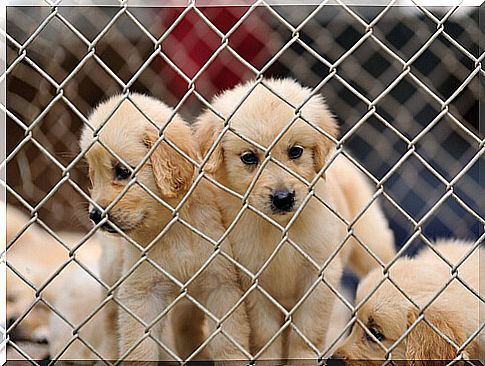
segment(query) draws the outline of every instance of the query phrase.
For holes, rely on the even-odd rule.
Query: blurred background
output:
[[[189,82],[221,46],[221,33],[227,33],[240,19],[245,18],[229,36],[228,43],[233,51],[221,50],[195,82],[195,88],[205,99],[242,81],[252,78],[254,74],[239,58],[259,69],[265,67],[265,76],[292,77],[311,87],[316,86],[332,72],[330,65],[340,59],[336,72],[320,90],[340,123],[342,135],[357,125],[346,145],[359,162],[379,180],[406,154],[409,145],[399,135],[412,140],[425,129],[429,129],[414,143],[415,150],[430,166],[425,165],[414,155],[407,156],[384,184],[385,191],[401,207],[402,212],[386,199],[383,203],[400,246],[415,232],[406,215],[418,221],[436,206],[446,191],[446,186],[432,173],[433,169],[449,182],[462,171],[479,151],[479,94],[483,93],[482,72],[469,77],[476,67],[473,59],[480,56],[479,8],[459,8],[444,23],[445,34],[435,36],[438,26],[432,18],[441,19],[451,8],[427,8],[428,13],[406,7],[391,7],[384,12],[382,7],[351,7],[325,6],[318,11],[315,6],[276,6],[271,8],[258,7],[248,15],[248,7],[211,7],[199,9],[203,16],[180,8],[129,8],[129,12],[121,13],[118,7],[58,7],[54,17],[49,7],[8,7],[7,15],[8,48],[7,103],[9,114],[7,122],[7,155],[16,149],[8,163],[7,185],[32,206],[39,206],[40,217],[54,229],[86,230],[89,226],[86,214],[87,203],[68,181],[58,184],[62,176],[61,167],[54,159],[65,167],[76,157],[82,118],[100,101],[123,90],[115,77],[125,82],[134,80],[130,90],[149,94],[162,99],[171,106],[176,106],[187,91]],[[480,225],[469,209],[479,213],[482,190],[479,182],[478,161],[466,169],[453,187],[454,196],[441,201],[431,216],[422,223],[423,232],[430,239],[452,235],[471,239],[479,237]],[[181,105],[181,113],[191,122],[204,106],[193,94]],[[80,161],[69,172],[71,179],[86,192],[88,185],[85,165]],[[371,108],[365,100],[372,101],[392,85],[374,105],[380,117],[372,116],[357,124]],[[402,77],[403,67],[390,52],[407,62],[411,59],[410,70],[422,85],[409,75]],[[438,98],[443,102],[460,89],[447,106],[454,119],[445,114],[436,119],[443,107]],[[378,16],[372,32],[378,41],[367,35],[363,21],[369,23]],[[155,40],[163,36],[161,46],[163,55],[154,55]],[[296,27],[310,16],[294,41],[292,27]],[[96,40],[94,58],[83,39],[89,42]],[[8,202],[17,206],[20,201],[9,191]],[[62,96],[55,83],[63,83]],[[410,250],[420,245],[418,239]],[[46,149],[40,150],[34,140]],[[26,51],[26,59],[18,56]]]

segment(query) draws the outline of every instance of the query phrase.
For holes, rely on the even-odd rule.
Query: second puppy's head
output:
[[[308,193],[308,186],[304,181],[310,182],[323,167],[333,145],[330,139],[316,129],[321,129],[334,138],[337,134],[337,125],[321,96],[310,96],[311,90],[290,79],[272,79],[264,81],[279,97],[262,85],[258,85],[254,88],[254,81],[243,84],[216,97],[210,105],[225,118],[232,116],[229,121],[231,129],[225,132],[220,142],[210,156],[205,167],[206,171],[213,174],[225,185],[234,191],[244,194],[257,174],[257,179],[249,197],[249,202],[260,211],[277,219],[281,219],[296,211]],[[207,156],[224,127],[224,119],[207,109],[199,118],[196,125],[196,134],[202,159]],[[308,98],[301,110],[301,114],[310,124],[299,118],[287,129],[296,114],[295,110],[286,101],[297,107]],[[272,158],[277,160],[264,163],[266,157],[265,150],[272,146],[270,153]],[[282,165],[286,166],[291,172],[284,169]],[[303,181],[292,173],[304,178]]]
[[[138,94],[131,94],[130,100],[126,99],[120,103],[121,97],[116,96],[100,104],[90,115],[89,122],[92,128],[97,129],[101,126],[100,130],[95,134],[91,128],[85,127],[82,133],[80,144],[82,150],[88,149],[86,155],[89,166],[89,175],[92,183],[91,196],[98,206],[104,209],[116,201],[108,213],[109,220],[125,233],[147,232],[160,226],[160,215],[168,212],[154,196],[170,203],[178,199],[186,192],[192,181],[194,174],[194,167],[191,162],[165,141],[161,141],[152,152],[148,159],[145,158],[154,145],[158,143],[160,129],[166,127],[163,133],[167,140],[175,145],[188,156],[195,157],[195,145],[188,125],[178,115],[168,121],[173,112],[171,108],[154,98]],[[94,223],[98,223],[103,219],[102,212],[95,205],[90,205],[89,217]],[[107,222],[101,229],[110,232],[117,231]],[[139,171],[133,176],[133,170],[142,163],[146,159]],[[158,125],[153,125],[147,117]],[[133,184],[134,179],[141,184]],[[147,188],[153,195],[146,191],[143,186]]]

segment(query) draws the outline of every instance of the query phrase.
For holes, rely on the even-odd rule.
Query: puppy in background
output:
[[[6,252],[7,261],[24,278],[38,288],[52,276],[57,268],[68,258],[67,251],[58,244],[35,223],[31,224],[28,228],[23,230],[31,218],[13,206],[7,205],[6,232],[6,243],[9,248]],[[35,291],[8,266],[6,272],[6,300],[6,312],[8,323],[15,324],[27,311],[35,301]],[[14,339],[25,339],[37,342],[46,342],[49,337],[48,326],[49,308],[39,301],[32,309],[12,330],[10,337]],[[52,301],[55,295],[48,286],[43,294],[47,301]]]
[[[145,361],[162,359],[162,349],[158,344],[166,327],[167,316],[158,317],[178,296],[186,292],[198,301],[220,320],[243,296],[238,280],[238,274],[233,264],[216,251],[211,243],[180,222],[182,220],[201,231],[214,240],[219,240],[224,232],[221,215],[216,206],[213,188],[205,182],[199,182],[182,205],[182,200],[192,185],[195,172],[194,165],[165,141],[157,142],[160,133],[191,158],[196,159],[195,144],[188,124],[177,115],[170,119],[173,110],[156,99],[138,94],[131,94],[131,101],[125,100],[115,109],[122,97],[116,96],[99,105],[89,117],[91,128],[97,129],[104,123],[98,134],[100,140],[91,145],[95,137],[91,129],[85,127],[79,144],[86,153],[92,185],[91,196],[98,206],[90,208],[90,218],[105,231],[115,234],[121,231],[131,240],[122,239],[123,273],[128,275],[115,295],[143,324],[126,311],[118,308],[119,354],[127,360]],[[221,330],[208,344],[210,358],[220,360],[245,358],[243,353],[222,333],[227,332],[243,349],[248,349],[249,331],[245,306],[239,306],[218,325],[212,318],[207,319],[210,332]],[[218,249],[232,256],[230,244],[225,240]],[[142,165],[135,178],[140,184],[131,184],[133,168]],[[105,219],[102,210],[114,203],[107,213],[109,221]],[[103,145],[113,150],[122,161],[113,156]],[[133,242],[146,249],[142,254]],[[202,329],[201,324],[192,324],[193,329]],[[148,325],[153,339],[146,337]],[[152,125],[145,115],[155,122],[157,126]],[[177,215],[172,212],[174,207],[178,208]],[[184,335],[174,334],[176,340]]]
[[[382,270],[376,269],[367,276],[358,287],[356,298],[357,305],[378,286],[378,288],[357,312],[358,319],[366,326],[367,330],[355,323],[352,332],[332,357],[336,359],[352,360],[352,364],[366,364],[366,360],[385,360],[384,346],[388,350],[408,329],[413,328],[392,352],[392,360],[410,360],[433,364],[433,360],[452,360],[460,356],[455,347],[441,336],[429,325],[420,318],[422,314],[388,279],[380,284],[383,277]],[[460,348],[480,326],[480,300],[455,278],[424,312],[424,318]],[[422,250],[415,258],[401,258],[389,268],[389,277],[421,308],[425,307],[452,277],[451,268],[429,248]],[[472,243],[459,240],[438,240],[433,246],[452,266],[456,266],[472,249]],[[458,268],[458,276],[465,284],[478,293],[480,272],[479,256],[484,254],[483,249],[476,249]],[[479,359],[479,336],[477,336],[461,352],[462,359]]]
[[[284,314],[267,295],[271,296],[288,311],[293,309],[292,322],[321,352],[335,297],[327,284],[338,287],[342,267],[341,262],[350,263],[356,273],[362,275],[378,264],[352,239],[346,241],[340,255],[333,258],[324,270],[325,282],[318,281],[319,270],[308,261],[307,256],[320,267],[325,264],[340,243],[344,241],[347,231],[346,225],[331,211],[336,211],[347,220],[351,220],[371,201],[372,191],[367,181],[353,165],[343,157],[337,158],[314,186],[315,195],[307,199],[309,184],[321,171],[334,150],[333,143],[315,128],[321,129],[334,138],[338,135],[337,124],[320,95],[310,97],[311,90],[290,79],[278,80],[271,79],[263,81],[283,99],[296,106],[307,100],[300,113],[317,128],[311,126],[299,117],[291,127],[285,128],[295,116],[295,110],[261,84],[252,89],[254,81],[240,85],[214,98],[211,103],[214,109],[224,116],[232,116],[229,122],[232,130],[228,130],[212,152],[213,147],[224,126],[224,121],[210,110],[203,113],[196,122],[196,135],[201,156],[208,159],[204,167],[216,180],[238,194],[245,195],[249,187],[248,203],[283,227],[287,227],[287,237],[280,229],[251,209],[245,209],[239,218],[239,212],[245,203],[233,195],[220,191],[218,199],[227,227],[237,218],[229,237],[234,246],[235,259],[255,274],[258,273],[258,288],[247,298],[252,335],[252,353],[261,352],[263,358],[277,359],[286,358],[314,358],[316,354],[296,331],[291,330],[287,341],[278,332],[284,324]],[[392,258],[394,251],[392,234],[378,204],[374,202],[353,227],[354,234],[366,244],[385,262]],[[271,146],[272,157],[292,171],[288,172],[272,161],[265,165],[261,173],[257,173],[266,157],[262,150]],[[245,290],[252,286],[252,279],[242,276]],[[273,336],[277,338],[266,348]],[[301,210],[295,220],[294,213]]]
[[[54,274],[70,259],[68,250],[78,245],[84,239],[82,234],[71,232],[58,232],[57,234],[68,249],[64,247],[38,224],[33,223],[23,231],[30,218],[14,207],[7,206],[7,244],[11,245],[7,252],[7,261],[28,281],[37,289],[41,288],[46,282],[51,281],[41,292],[42,298],[76,326],[85,320],[89,314],[102,300],[101,292],[103,288],[76,263],[71,262],[57,274]],[[41,301],[37,302],[24,318],[24,315],[36,301],[35,291],[10,269],[7,269],[7,316],[11,323],[23,318],[12,331],[11,338],[32,341],[48,341],[50,358],[57,356],[72,338],[72,328]],[[107,315],[106,311],[103,309],[79,330],[79,335],[89,343],[106,359],[113,359],[117,354],[109,347],[109,329],[98,327]],[[106,239],[96,234],[75,251],[76,259],[92,272],[98,274],[98,261],[101,251],[101,245]],[[96,356],[80,341],[76,339],[60,357],[60,359],[92,359]]]

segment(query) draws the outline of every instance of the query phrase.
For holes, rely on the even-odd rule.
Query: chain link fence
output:
[[[10,359],[51,360],[67,355],[70,345],[80,341],[88,351],[87,356],[105,358],[82,334],[114,300],[119,308],[125,306],[112,296],[112,283],[102,283],[99,265],[101,253],[95,249],[97,239],[87,215],[89,201],[87,168],[79,147],[80,134],[90,112],[100,102],[118,93],[140,92],[163,100],[191,123],[209,104],[213,96],[244,81],[266,77],[291,77],[324,96],[340,127],[340,137],[336,143],[351,153],[355,163],[372,181],[394,234],[399,256],[411,254],[440,237],[463,237],[480,246],[483,236],[483,188],[479,174],[479,163],[483,157],[484,139],[479,129],[479,105],[484,86],[483,49],[479,42],[482,36],[479,7],[400,7],[391,2],[382,6],[329,5],[326,1],[313,5],[274,5],[262,1],[238,6],[199,6],[196,2],[168,7],[133,7],[127,2],[111,6],[63,6],[62,2],[40,6],[8,6],[5,31],[7,64],[1,79],[6,86],[7,103],[2,108],[7,118],[7,158],[1,162],[1,170],[6,169],[7,204],[24,212],[6,244],[8,288],[23,288],[16,296],[29,292],[29,301],[7,315],[6,342]],[[100,301],[84,305],[89,309],[83,319],[70,319],[53,304],[66,285],[90,288],[90,281],[100,294]],[[18,268],[23,258],[13,250],[23,243],[39,242],[48,243],[49,253],[56,260],[40,280],[35,273]],[[53,337],[46,328],[49,313],[55,313],[61,320],[58,331],[72,333],[68,343],[58,346],[59,353],[48,355],[45,347],[36,341]],[[356,321],[352,301],[356,280],[349,274],[343,282],[350,309],[349,325]],[[184,363],[172,350],[173,339],[167,343],[154,339],[174,359]],[[17,213],[7,215],[7,236]],[[20,334],[22,326],[36,330],[35,334]],[[326,349],[318,351],[318,357],[329,355]],[[480,294],[475,294],[478,302],[484,302]],[[476,335],[484,328],[480,322]]]

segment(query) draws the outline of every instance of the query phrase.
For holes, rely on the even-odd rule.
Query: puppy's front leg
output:
[[[165,307],[167,305],[160,298],[150,291],[146,291],[140,292],[140,285],[132,286],[129,283],[120,289],[118,297],[121,302],[146,324],[152,322]],[[120,357],[122,356],[144,337],[147,331],[145,326],[131,315],[124,310],[120,308],[118,312],[119,346]],[[150,337],[147,337],[123,359],[129,361],[160,361],[162,348]],[[165,318],[163,318],[150,328],[150,333],[153,338],[160,339],[161,335],[161,331],[165,322]]]
[[[320,352],[323,348],[331,313],[335,302],[335,296],[331,291],[324,283],[320,283],[312,292],[309,296],[300,306],[295,313],[293,318],[293,322],[297,327]],[[294,329],[290,329],[288,344],[288,359],[317,359],[317,354],[307,344],[304,340]]]
[[[279,331],[282,326],[283,320],[283,315],[278,308],[275,307],[266,296],[256,289],[248,296],[248,311],[250,322],[251,332],[251,349],[254,355],[260,352],[264,347],[268,346],[257,359],[264,360],[280,361],[283,357],[283,338],[284,332],[277,337],[268,345],[273,336]]]
[[[206,304],[209,311],[219,319],[225,316],[242,297],[243,293],[237,283],[214,286],[208,293]],[[248,318],[245,304],[241,303],[220,325],[221,329],[227,334],[231,336],[242,348],[248,352],[250,351],[249,344],[249,335],[250,331]],[[238,348],[235,344],[224,335],[220,333],[209,343],[208,347],[211,358],[216,361],[233,360],[243,360],[247,358]],[[216,330],[216,323],[208,317],[208,323],[211,335]],[[218,280],[213,282],[218,285]]]
[[[205,314],[187,299],[182,299],[170,313],[170,317],[173,329],[174,344],[179,357],[186,359],[202,344],[205,339]],[[209,358],[203,351],[195,356],[195,360],[201,360]]]

